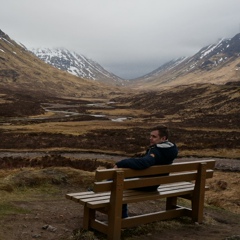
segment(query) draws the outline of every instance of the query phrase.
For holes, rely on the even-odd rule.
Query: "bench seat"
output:
[[[164,184],[158,187],[157,191],[152,192],[148,192],[133,190],[128,190],[124,191],[123,196],[123,204],[128,203],[132,203],[141,201],[154,200],[161,198],[164,198],[183,195],[182,196],[193,194],[192,193],[194,189],[194,184],[189,182],[181,182],[177,183],[169,184]],[[108,206],[110,199],[110,192],[102,193],[96,193],[92,191],[86,192],[72,193],[66,194],[66,198],[74,201],[84,206],[86,203],[89,208],[95,209],[106,207]],[[209,189],[205,185],[205,190]]]

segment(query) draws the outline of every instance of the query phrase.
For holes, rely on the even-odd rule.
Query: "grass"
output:
[[[30,211],[26,209],[19,207],[17,207],[9,203],[2,202],[4,203],[0,203],[0,218],[6,215],[13,214],[23,214],[30,213]]]
[[[15,171],[17,170],[11,170],[13,171],[8,170],[8,175],[2,171],[0,173],[0,196],[1,194],[0,203],[0,218],[6,215],[11,214],[19,214],[30,213],[30,210],[20,207],[14,206],[14,202],[28,202],[36,200],[39,200],[39,197],[44,199],[48,198],[50,199],[55,198],[57,193],[59,192],[59,188],[55,185],[46,181],[50,181],[50,179],[42,178],[41,180],[41,175],[37,176],[38,170],[33,170],[31,171],[36,173],[27,179],[26,180],[26,175],[18,175],[21,170]],[[31,183],[29,186],[29,181]]]

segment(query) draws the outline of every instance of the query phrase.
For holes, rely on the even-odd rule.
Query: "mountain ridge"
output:
[[[156,88],[165,86],[182,85],[194,83],[206,83],[223,84],[234,81],[240,81],[240,33],[231,38],[223,39],[214,44],[211,44],[199,50],[197,53],[190,57],[181,57],[170,61],[164,64],[155,70],[139,78],[137,78],[129,82],[129,85],[136,88]]]
[[[107,71],[99,64],[95,61],[88,58],[81,54],[79,54],[73,51],[70,51],[64,48],[34,48],[30,50],[32,52],[39,58],[45,62],[59,69],[79,77],[102,82],[108,84],[119,86],[124,85],[124,80],[114,74]]]
[[[70,60],[66,58],[65,71],[56,68],[40,59],[23,45],[13,41],[10,37],[0,30],[0,87],[15,90],[38,92],[43,94],[56,95],[60,94],[70,96],[98,96],[103,96],[110,92],[117,94],[124,91],[128,88],[138,90],[158,90],[167,87],[167,88],[175,86],[202,83],[224,84],[228,82],[240,81],[240,34],[235,35],[233,38],[226,39],[222,39],[216,43],[204,47],[191,57],[180,57],[164,64],[152,72],[147,74],[140,78],[132,80],[124,80],[119,78],[115,75],[108,75],[108,72],[104,72],[102,67],[95,62],[75,53],[65,50],[65,55],[70,53],[72,57],[84,59],[85,63],[81,62],[88,70],[85,75],[92,76],[90,66],[95,66],[95,70],[103,75],[103,81],[78,77],[68,73],[66,69],[68,69]],[[76,71],[76,67],[72,67],[72,72]],[[58,64],[59,59],[54,58]],[[105,76],[109,76],[108,80]]]

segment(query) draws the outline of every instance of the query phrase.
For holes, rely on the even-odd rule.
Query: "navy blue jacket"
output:
[[[165,142],[151,146],[146,152],[146,153],[143,157],[137,158],[132,158],[124,159],[116,163],[117,167],[120,168],[129,168],[139,170],[145,169],[151,166],[156,165],[164,165],[171,164],[176,157],[177,157],[178,151],[178,150],[175,144],[168,141],[165,141]],[[151,156],[153,153],[155,157]]]
[[[137,170],[142,170],[154,165],[163,165],[172,164],[173,160],[177,157],[178,153],[178,150],[175,144],[168,141],[165,141],[165,142],[154,145],[149,148],[144,156],[139,158],[132,158],[124,159],[116,163],[117,167],[120,168],[129,168]],[[154,186],[150,187],[142,188],[142,190],[149,191],[157,190],[155,189],[159,186]],[[153,153],[154,157],[150,155]]]

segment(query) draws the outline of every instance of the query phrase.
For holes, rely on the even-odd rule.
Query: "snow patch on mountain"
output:
[[[88,58],[83,55],[61,48],[56,48],[52,49],[48,48],[37,48],[31,50],[36,56],[45,62],[61,70],[66,71],[78,77],[84,78],[96,81],[100,81],[108,83],[111,83],[115,85],[123,85],[124,80],[117,76],[111,73],[104,69],[101,65],[94,61]]]

